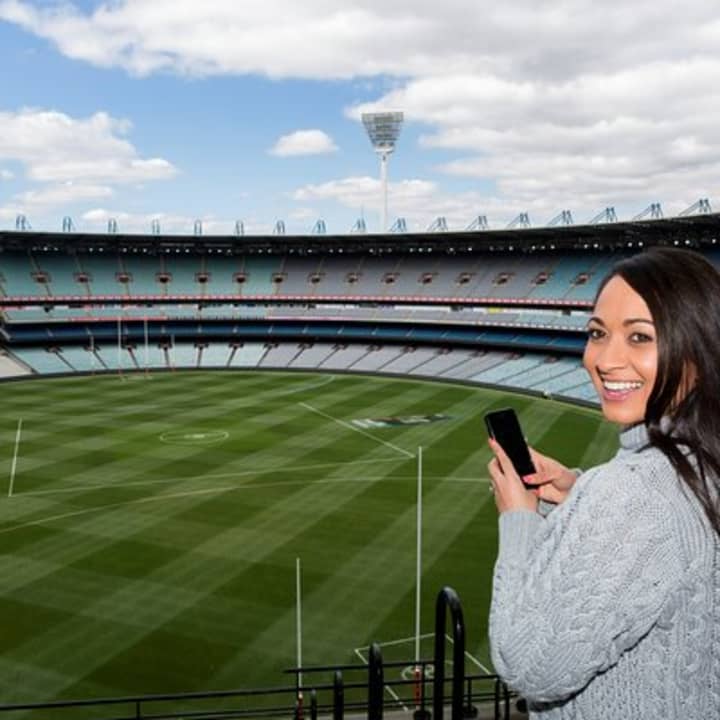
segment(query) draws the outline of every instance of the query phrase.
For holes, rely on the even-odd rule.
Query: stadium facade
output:
[[[26,231],[0,232],[0,338],[3,348],[0,373],[5,377],[63,373],[185,368],[281,368],[398,374],[504,386],[586,402],[596,400],[580,364],[587,315],[599,281],[617,259],[657,244],[696,248],[720,264],[720,213],[675,218],[543,228],[397,234],[210,236],[53,233]]]

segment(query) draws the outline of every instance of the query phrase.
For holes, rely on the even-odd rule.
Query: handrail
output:
[[[337,670],[334,675],[333,690],[333,720],[343,720],[344,716],[344,685],[342,672]]]
[[[455,590],[447,586],[439,592],[436,603],[435,627],[434,677],[433,684],[433,708],[434,720],[443,720],[444,702],[445,662],[445,638],[446,616],[449,608],[452,625],[453,657],[452,698],[451,720],[463,720],[463,704],[465,669],[465,627],[460,599]]]
[[[434,659],[430,660],[383,662],[380,643],[370,645],[367,665],[317,666],[291,669],[284,672],[297,675],[333,671],[332,682],[308,683],[309,705],[303,713],[302,700],[297,685],[267,688],[147,695],[0,705],[0,714],[31,710],[53,710],[95,707],[94,717],[110,720],[156,720],[242,718],[257,720],[261,718],[290,718],[295,710],[296,719],[314,720],[319,715],[332,716],[332,720],[343,720],[345,711],[366,712],[368,720],[384,720],[385,668],[412,667],[421,669],[413,679],[387,679],[387,686],[399,690],[392,695],[400,705],[415,706],[425,718],[425,685],[431,681],[424,670],[430,665],[434,666],[433,691],[433,720],[443,720],[444,703],[451,699],[451,720],[462,720],[475,710],[473,701],[494,701],[496,719],[510,717],[510,691],[495,674],[465,675],[465,628],[460,600],[456,592],[450,587],[444,587],[438,595],[436,606]],[[451,616],[453,653],[452,691],[449,699],[445,694],[445,664],[447,612]],[[266,696],[267,701],[238,705],[234,702],[218,703],[213,707],[188,703],[195,701],[258,697]],[[364,671],[368,674],[359,682],[345,682],[342,671]],[[406,697],[400,688],[413,689]],[[53,717],[72,718],[72,714],[61,716],[54,712]],[[107,714],[101,714],[100,707],[107,707]],[[421,701],[418,708],[418,682]],[[283,695],[290,696],[284,705]],[[164,707],[159,703],[174,703]]]
[[[379,644],[373,643],[370,648],[368,666],[368,720],[382,720],[383,716],[383,704],[384,676],[382,656],[381,650]]]

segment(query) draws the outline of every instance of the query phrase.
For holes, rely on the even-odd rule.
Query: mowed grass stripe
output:
[[[191,584],[201,597],[228,576],[224,573],[219,573],[218,568],[192,553],[176,562],[163,566],[160,571],[148,577],[157,580],[161,574],[160,581],[128,584],[87,607],[80,619],[70,621],[57,628],[58,638],[45,636],[36,643],[20,650],[18,654],[23,658],[23,650],[28,652],[35,662],[44,665],[50,648],[60,646],[60,655],[73,657],[69,664],[78,670],[85,669],[83,658],[89,659],[91,666],[106,658],[109,647],[115,653],[137,641],[183,609],[196,605],[205,599],[189,593],[188,589]],[[239,546],[246,557],[251,556],[256,562],[270,552],[276,542],[287,541],[286,535],[278,533],[276,525],[289,526],[288,518],[279,513],[268,526],[275,533],[265,532],[260,536],[245,530],[224,532],[211,541],[220,540],[226,553],[232,554]],[[103,642],[82,640],[81,628],[84,619],[98,615],[108,621]],[[286,529],[288,535],[297,535],[301,527],[323,510],[317,510],[315,516],[295,513],[295,523]],[[111,618],[127,618],[132,627],[114,622]],[[313,507],[318,508],[319,498],[312,500]],[[343,493],[342,502],[349,502],[347,495]],[[173,597],[173,603],[166,603],[169,597]]]
[[[86,423],[53,435],[53,389],[67,381],[46,382],[35,400],[47,407],[43,429],[46,448],[60,436],[78,455],[56,464],[56,476],[45,475],[45,488],[62,487],[64,465],[84,479],[91,477],[83,465],[83,436],[116,439],[117,456],[96,472],[106,481],[111,470],[154,481],[167,470],[169,485],[113,488],[55,496],[19,497],[8,518],[6,502],[0,502],[0,528],[46,513],[85,512],[72,518],[4,533],[8,551],[0,557],[0,567],[17,576],[0,594],[0,600],[21,617],[30,617],[36,608],[43,627],[22,622],[2,661],[15,682],[0,683],[0,692],[17,697],[195,689],[280,681],[279,669],[294,662],[294,633],[284,636],[294,614],[294,557],[303,556],[310,629],[308,653],[316,646],[320,662],[353,650],[344,644],[349,637],[385,639],[407,635],[407,604],[412,605],[412,573],[390,571],[414,565],[414,461],[334,422],[311,422],[297,402],[306,401],[347,422],[355,418],[446,412],[454,419],[427,426],[388,428],[376,436],[415,452],[418,443],[426,447],[426,504],[433,509],[428,528],[433,547],[425,557],[427,608],[439,586],[451,578],[468,597],[485,603],[494,547],[477,559],[477,537],[494,538],[496,518],[486,483],[453,483],[452,476],[482,476],[488,458],[481,421],[482,409],[506,400],[502,395],[432,383],[341,376],[324,386],[282,396],[284,391],[323,377],[269,374],[258,384],[249,374],[187,373],[125,383],[113,379],[111,398],[126,410],[131,402],[162,405],[145,413],[128,413],[89,436]],[[179,454],[136,428],[161,422],[163,398],[174,421],[191,416],[193,397],[203,423],[224,418],[238,443]],[[90,381],[97,424],[109,405],[94,377]],[[211,479],[214,470],[267,469],[271,472]],[[233,489],[206,496],[166,497],[181,492],[226,487]],[[72,404],[81,399],[84,380],[72,379],[74,393],[62,394]],[[352,460],[382,460],[375,465],[327,465]],[[363,609],[379,601],[383,607],[370,619]],[[384,592],[366,589],[378,578]],[[263,395],[253,398],[250,387],[263,387]],[[232,404],[242,394],[242,411]]]
[[[60,455],[64,457],[76,457],[76,463],[67,462],[60,468],[50,459],[43,463],[31,455],[26,460],[26,470],[37,470],[44,465],[49,472],[40,481],[50,482],[55,478],[62,477],[62,485],[87,482],[97,485],[97,478],[116,479],[131,482],[151,472],[171,478],[181,477],[193,468],[193,462],[201,472],[222,472],[231,470],[230,463],[241,464],[244,470],[251,466],[261,468],[267,463],[268,449],[274,462],[280,450],[291,449],[293,443],[304,448],[318,446],[318,442],[297,431],[297,423],[308,424],[302,416],[304,412],[293,404],[286,405],[283,412],[286,422],[275,426],[267,437],[263,437],[253,427],[247,427],[244,435],[243,426],[234,425],[232,442],[213,445],[209,448],[186,448],[176,445],[164,445],[157,441],[150,456],[147,450],[142,454],[136,454],[129,445],[135,438],[124,443],[117,442],[104,449],[81,450],[84,444],[96,445],[96,438],[87,443],[80,437],[75,444],[66,444]],[[245,452],[239,456],[237,448],[243,449],[243,443],[251,447],[261,445],[263,449],[254,454]],[[194,413],[187,413],[185,421],[191,427],[210,428],[197,423]],[[137,441],[158,440],[152,435],[148,438],[138,437]],[[31,490],[41,487],[39,483],[30,486]],[[48,453],[52,453],[52,445],[46,447]],[[117,437],[117,430],[108,437]],[[154,429],[159,430],[168,426],[164,425]],[[86,470],[88,463],[93,469]],[[77,448],[77,453],[73,453],[73,448]],[[284,441],[278,446],[278,440]]]
[[[201,587],[207,590],[211,585],[208,579],[197,572],[202,570],[206,563],[202,563],[200,567],[183,562],[182,566],[186,576],[179,578],[175,576],[173,586],[187,586],[187,581],[200,582]],[[157,607],[157,592],[151,586],[149,598],[143,593],[138,591],[138,587],[133,587],[130,596],[132,604],[140,603],[141,607]],[[111,604],[107,605],[107,600],[103,599],[102,603],[108,607],[119,606],[120,617],[133,617],[133,622],[137,622],[139,613],[137,607],[127,616],[123,611],[121,597],[115,596]],[[133,635],[126,626],[119,629],[121,637],[111,638],[116,649],[122,648]],[[64,652],[72,652],[75,658],[82,654],[84,646],[80,642],[80,647],[63,648]],[[222,546],[225,554],[234,547],[226,535],[222,539]],[[94,661],[103,656],[94,645],[87,649]],[[172,614],[167,607],[161,606],[160,618],[172,617]],[[263,533],[262,547],[266,553],[268,550],[268,533]],[[67,628],[63,628],[64,633],[71,637],[77,637],[77,633]],[[41,645],[47,645],[51,647],[54,645],[51,638],[43,638]],[[85,616],[95,614],[96,610],[92,606],[84,611]],[[150,626],[150,619],[143,616],[143,628]],[[278,522],[282,522],[282,516],[277,519],[273,518],[272,525]],[[107,527],[112,518],[106,518],[103,526]],[[217,569],[212,569],[213,578],[217,575]],[[159,595],[166,596],[165,590],[161,590]],[[33,647],[31,655],[38,655]],[[72,597],[73,602],[78,598]],[[243,541],[241,545],[247,545]],[[117,611],[113,611],[113,617]],[[165,573],[168,568],[164,568]],[[87,532],[87,528],[83,529]]]
[[[307,652],[318,664],[325,657],[331,656],[340,641],[345,649],[345,656],[335,656],[334,662],[352,660],[352,648],[368,644],[373,639],[380,641],[397,640],[398,628],[384,625],[384,620],[415,584],[415,532],[414,481],[409,481],[406,486],[406,500],[403,507],[393,507],[393,512],[381,514],[385,521],[377,532],[367,532],[364,545],[332,567],[334,571],[325,583],[306,598],[304,623],[309,639]],[[480,505],[490,499],[485,486],[462,486],[449,484],[434,489],[424,498],[427,510],[424,526],[424,557],[426,563],[432,563],[473,518],[472,501]],[[292,635],[293,617],[290,610],[255,642],[255,646],[276,642],[283,636]],[[402,637],[412,634],[414,604],[406,605],[405,628]],[[380,496],[376,508],[387,501],[383,485],[373,486],[370,492]],[[430,606],[438,588],[426,588],[425,604]],[[426,629],[432,625],[432,611],[426,607]],[[345,515],[337,515],[338,520],[348,519]],[[364,629],[358,636],[358,626]],[[324,537],[331,539],[329,531]]]

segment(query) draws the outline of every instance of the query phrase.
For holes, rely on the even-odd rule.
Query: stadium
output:
[[[439,696],[469,710],[509,717],[508,692],[496,681],[488,652],[487,618],[497,539],[497,516],[488,487],[484,412],[508,406],[516,409],[532,445],[572,466],[591,466],[613,456],[618,439],[601,420],[595,395],[581,362],[589,312],[599,281],[617,260],[658,244],[694,248],[719,265],[720,218],[705,200],[680,217],[494,230],[288,235],[186,235],[0,231],[0,375],[3,379],[2,460],[7,487],[2,503],[3,615],[13,618],[3,638],[3,698],[7,717],[289,717],[302,684],[308,713],[337,711],[338,672],[344,673],[346,707],[370,712],[424,708]],[[462,637],[437,624],[435,599],[442,587],[457,630],[457,596],[465,613]],[[418,685],[412,668],[422,660],[435,671],[436,686],[429,671]]]

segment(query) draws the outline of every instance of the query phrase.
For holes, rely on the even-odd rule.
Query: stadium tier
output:
[[[65,374],[73,372],[100,372],[108,370],[208,369],[222,367],[253,369],[294,369],[396,374],[437,379],[451,379],[487,385],[497,385],[578,399],[595,400],[594,392],[579,359],[564,359],[535,353],[517,354],[490,351],[485,353],[464,349],[446,349],[356,344],[302,343],[246,343],[232,348],[226,342],[212,343],[200,348],[193,343],[179,342],[172,346],[163,345],[81,348],[74,346],[57,346],[50,350],[31,348],[16,348],[0,367],[5,376],[27,374],[30,368],[38,375]]]
[[[273,256],[214,257],[198,254],[192,256],[117,254],[99,256],[80,253],[29,251],[7,251],[0,254],[0,295],[6,299],[89,298],[111,297],[132,298],[269,298],[326,297],[435,299],[452,298],[462,302],[485,297],[501,300],[535,299],[540,304],[549,300],[587,303],[607,266],[616,256],[589,254],[578,256],[543,254],[510,257],[496,254],[446,258],[409,256],[346,258],[301,258],[283,255]]]
[[[710,216],[651,223],[622,223],[606,228],[558,228],[530,231],[431,234],[403,237],[386,236],[307,238],[193,238],[76,236],[0,232],[0,331],[5,354],[0,376],[184,368],[281,368],[405,375],[505,386],[593,402],[596,397],[580,365],[590,307],[600,281],[614,262],[656,242],[694,246],[720,266],[720,252],[714,246],[720,230],[720,217]]]

